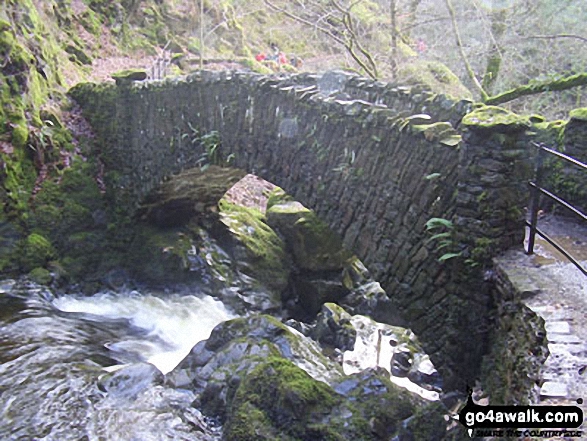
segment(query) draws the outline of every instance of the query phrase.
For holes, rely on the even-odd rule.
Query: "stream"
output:
[[[204,416],[193,404],[197,397],[193,391],[168,384],[166,377],[186,356],[198,342],[208,339],[213,328],[220,323],[235,317],[220,301],[203,293],[161,293],[132,290],[117,292],[101,292],[92,296],[68,294],[55,294],[47,288],[26,281],[0,280],[0,440],[127,440],[131,441],[180,440],[212,441],[221,439],[222,427]],[[367,317],[355,316],[352,323],[358,331],[355,349],[344,354],[343,368],[347,375],[377,365],[389,369],[394,350],[390,342],[411,331],[376,323]],[[438,392],[421,388],[407,379],[392,376],[391,380],[428,400],[438,400]],[[379,343],[381,349],[378,355],[375,349]]]
[[[233,317],[221,303],[208,296],[168,294],[164,299],[153,294],[134,291],[116,294],[107,292],[84,298],[68,295],[54,297],[49,290],[32,284],[21,285],[11,281],[0,282],[1,319],[0,324],[0,439],[5,440],[182,440],[219,439],[219,431],[212,426],[197,434],[206,421],[198,411],[190,406],[195,396],[190,392],[166,387],[159,372],[143,361],[151,363],[164,373],[169,372],[188,353],[195,343],[208,337],[214,325]],[[123,375],[115,378],[117,369],[129,363],[135,363]]]

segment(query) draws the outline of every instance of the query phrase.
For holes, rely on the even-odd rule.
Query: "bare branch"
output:
[[[478,90],[480,94],[483,101],[485,101],[488,97],[488,95],[477,78],[469,62],[464,50],[458,26],[456,21],[456,17],[454,9],[452,5],[451,0],[445,0],[446,5],[450,16],[454,34],[455,34],[456,42],[463,64],[464,64],[469,77]]]
[[[565,38],[576,39],[587,42],[587,37],[579,36],[581,35],[567,34],[558,34],[556,35],[537,35],[525,37],[523,38],[528,39],[560,39]]]
[[[342,45],[346,45],[345,44],[344,40],[337,36],[327,29],[309,21],[299,16],[295,15],[284,9],[278,7],[272,3],[268,0],[263,0],[268,6],[277,11],[282,13],[288,17],[294,20],[307,25],[311,27],[315,27],[316,29],[332,38],[333,40]]]

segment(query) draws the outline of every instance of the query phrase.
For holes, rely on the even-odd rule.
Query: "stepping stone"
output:
[[[564,321],[554,321],[550,322],[546,322],[545,325],[546,331],[549,333],[566,334],[570,334],[570,326],[568,322]]]
[[[558,354],[564,354],[562,355],[570,354],[576,357],[587,357],[587,346],[585,345],[558,343],[548,342],[548,349],[551,355]]]
[[[540,396],[545,397],[557,397],[562,398],[567,397],[568,393],[568,388],[566,384],[558,382],[550,381],[546,381],[542,386],[540,392]]]

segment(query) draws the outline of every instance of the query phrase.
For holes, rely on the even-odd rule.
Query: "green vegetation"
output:
[[[225,436],[227,440],[249,441],[279,439],[292,440],[307,439],[311,433],[317,439],[334,439],[326,427],[319,427],[315,425],[322,415],[327,414],[339,399],[331,388],[324,383],[313,379],[304,371],[288,360],[271,356],[245,377],[236,392],[231,408],[231,413],[225,427]]]
[[[402,65],[397,74],[402,78],[402,83],[413,85],[423,85],[428,89],[436,93],[442,93],[454,99],[472,99],[472,94],[461,82],[457,76],[445,65],[436,61],[423,61],[417,59],[409,63]]]
[[[455,251],[456,244],[454,236],[454,225],[451,220],[440,218],[431,218],[426,223],[426,231],[433,235],[428,240],[428,242],[434,243],[436,253],[442,253],[438,259],[439,262],[443,262],[461,256],[463,252]]]
[[[525,116],[520,116],[505,109],[494,106],[480,106],[463,117],[462,125],[469,128],[484,130],[491,130],[497,132],[508,133],[527,129],[531,127],[529,117]]]
[[[244,270],[261,282],[273,287],[278,293],[286,286],[289,275],[289,264],[287,255],[285,251],[285,244],[272,228],[267,225],[265,215],[255,208],[247,208],[236,205],[222,199],[219,204],[220,210],[220,219],[243,245],[251,259],[252,265]]]

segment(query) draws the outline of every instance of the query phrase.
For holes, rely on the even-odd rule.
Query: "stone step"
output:
[[[567,385],[561,382],[555,381],[546,381],[542,386],[540,392],[540,396],[543,397],[567,398],[568,394],[568,389]]]
[[[549,333],[564,334],[570,334],[570,324],[566,321],[547,321],[545,324],[546,331]]]

